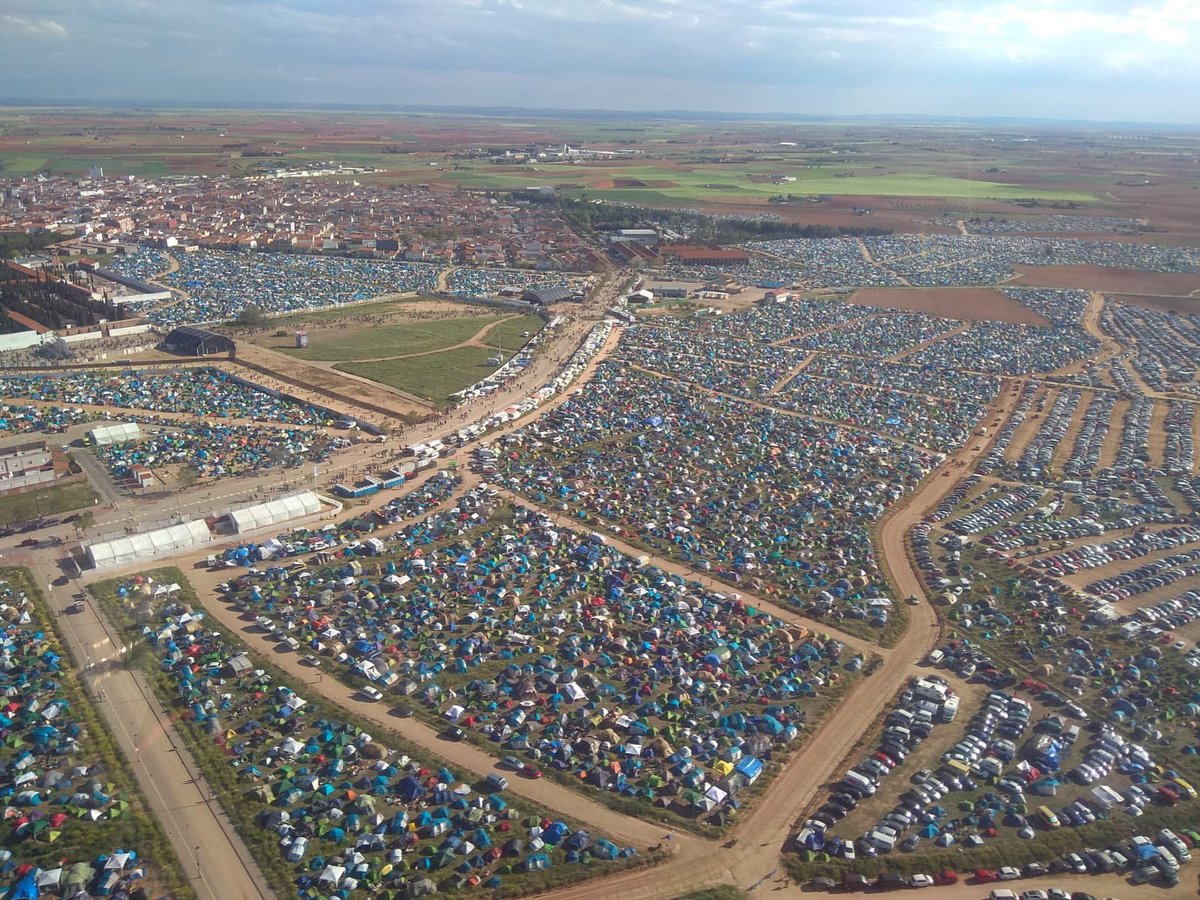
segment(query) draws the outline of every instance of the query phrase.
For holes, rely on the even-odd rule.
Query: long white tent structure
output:
[[[103,446],[130,441],[139,440],[142,433],[137,423],[118,422],[106,425],[99,425],[89,430],[88,434],[95,446]]]
[[[164,528],[98,543],[87,545],[85,549],[89,561],[93,567],[100,568],[125,565],[138,561],[184,551],[209,542],[214,538],[205,520],[192,520]]]
[[[236,533],[243,533],[285,522],[292,519],[317,513],[321,510],[321,503],[317,495],[310,491],[306,491],[299,494],[284,497],[251,506],[231,512],[228,517]]]

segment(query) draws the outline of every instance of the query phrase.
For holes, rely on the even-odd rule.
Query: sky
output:
[[[369,104],[629,110],[680,110],[849,116],[882,114],[1200,123],[1200,0],[600,0],[0,0],[0,98],[10,102],[46,100],[170,104]]]

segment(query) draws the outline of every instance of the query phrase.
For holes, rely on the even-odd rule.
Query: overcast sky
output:
[[[346,103],[769,112],[812,114],[929,114],[1200,123],[1200,0],[254,0],[0,0],[0,97],[11,100],[41,99],[210,103]]]

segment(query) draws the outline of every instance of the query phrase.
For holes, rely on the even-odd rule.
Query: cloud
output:
[[[16,15],[6,14],[0,16],[0,33],[5,33],[11,36],[17,36],[41,38],[67,38],[67,29],[55,20],[42,17],[32,18]]]
[[[182,5],[148,0],[4,0],[0,31],[41,38],[9,44],[0,60],[0,93],[10,98],[115,99],[169,102],[322,102],[534,106],[624,109],[721,109],[741,112],[990,114],[1104,118],[1147,117],[1170,121],[1200,121],[1200,70],[1189,51],[1200,39],[1200,3],[1195,0],[408,0],[340,0],[335,13],[325,0],[194,0]],[[58,40],[69,31],[89,38],[76,44]]]

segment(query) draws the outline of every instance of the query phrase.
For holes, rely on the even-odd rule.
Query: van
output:
[[[1063,732],[1062,739],[1068,745],[1073,744],[1080,738],[1080,727],[1077,725],[1071,725]]]
[[[953,721],[958,713],[959,705],[959,697],[953,694],[946,697],[941,710],[941,720],[945,723],[949,723]]]
[[[1188,849],[1184,842],[1170,829],[1162,828],[1158,835],[1161,844],[1165,846],[1181,863],[1189,861],[1191,857]]]
[[[1051,830],[1059,828],[1061,823],[1055,813],[1052,812],[1048,806],[1042,806],[1038,808],[1037,813],[1044,825]]]
[[[1189,799],[1197,799],[1197,791],[1190,783],[1182,778],[1176,777],[1173,781],[1173,785],[1181,796],[1185,796]]]
[[[945,761],[945,765],[954,772],[961,775],[970,775],[970,767],[962,760],[952,758]]]
[[[369,685],[360,688],[360,694],[370,700],[375,701],[381,700],[383,695],[377,688]]]
[[[874,782],[861,773],[851,770],[846,773],[843,779],[843,783],[864,789],[875,787]]]
[[[509,783],[505,777],[497,773],[491,773],[485,777],[485,784],[494,791],[502,791],[507,790]]]

